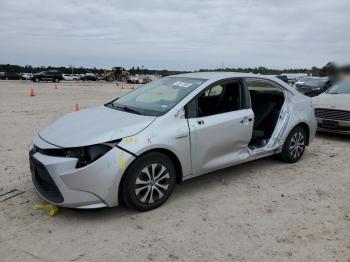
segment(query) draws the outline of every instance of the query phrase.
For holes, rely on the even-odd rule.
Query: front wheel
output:
[[[176,173],[174,165],[170,159],[166,155],[156,152],[147,154],[135,160],[125,174],[125,179],[122,185],[122,199],[127,206],[140,211],[147,211],[158,207],[164,203],[170,196],[174,188],[176,181]]]
[[[286,140],[283,146],[282,152],[279,154],[281,160],[288,163],[294,163],[300,160],[301,156],[302,157],[305,150],[306,144],[306,133],[304,129],[300,126],[297,126],[291,131]]]

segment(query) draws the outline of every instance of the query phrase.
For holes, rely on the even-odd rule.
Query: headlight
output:
[[[31,149],[31,154],[35,154],[37,152],[46,155],[58,157],[62,157],[77,158],[78,161],[76,165],[77,168],[83,167],[95,161],[101,157],[113,148],[116,143],[113,141],[114,143],[99,144],[95,145],[80,147],[71,148],[57,149],[41,149],[34,146],[32,150]]]
[[[110,150],[112,149],[112,147],[108,145],[102,144],[97,144],[99,145],[85,146],[87,147],[74,148],[66,149],[66,153],[65,151],[67,157],[77,158],[78,160],[77,164],[76,165],[77,168],[83,167],[95,161],[101,157],[105,154]]]

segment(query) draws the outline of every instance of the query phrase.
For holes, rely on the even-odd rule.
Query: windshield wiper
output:
[[[144,115],[141,112],[135,109],[131,108],[127,106],[116,105],[112,102],[108,102],[110,103],[105,104],[105,106],[110,108],[123,111],[137,114],[142,115]]]
[[[142,113],[137,110],[131,108],[127,106],[117,106],[112,104],[115,109],[123,110],[124,111],[137,114],[142,115]]]
[[[114,102],[109,102],[104,105],[104,106],[114,109],[115,109],[115,107],[113,103]]]

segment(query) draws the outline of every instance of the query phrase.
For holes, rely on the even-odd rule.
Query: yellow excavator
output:
[[[104,72],[102,76],[104,80],[109,81],[107,82],[112,82],[116,80],[119,81],[126,82],[129,80],[130,76],[130,72],[124,68],[122,67],[113,67],[112,70],[104,70]]]

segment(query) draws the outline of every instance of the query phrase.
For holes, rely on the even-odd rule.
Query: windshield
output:
[[[135,90],[126,94],[118,99],[106,104],[106,106],[119,110],[121,110],[143,115],[158,116],[162,115],[166,113],[185,97],[194,90],[206,81],[206,79],[202,79],[181,77],[166,77],[142,86]]]
[[[307,83],[304,84],[311,86],[321,86],[325,85],[328,80],[326,79],[311,79],[305,82]]]
[[[340,82],[339,82],[329,89],[327,93],[332,94],[350,94],[350,80],[345,80]]]

